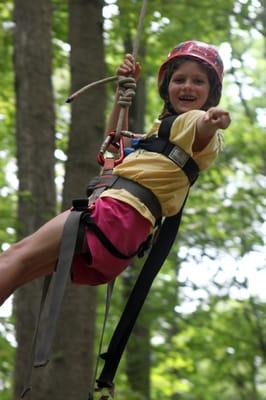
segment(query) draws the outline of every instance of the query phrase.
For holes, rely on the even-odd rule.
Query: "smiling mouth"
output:
[[[191,102],[196,100],[196,97],[194,96],[186,95],[182,95],[184,96],[180,96],[179,99],[180,101]]]

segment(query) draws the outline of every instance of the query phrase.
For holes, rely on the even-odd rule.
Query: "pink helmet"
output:
[[[166,66],[170,60],[181,57],[185,56],[189,56],[196,59],[204,61],[212,67],[216,74],[220,83],[222,84],[223,74],[223,63],[221,58],[218,53],[217,49],[213,46],[203,42],[193,40],[187,41],[182,43],[178,45],[169,53],[167,58],[161,66],[159,70],[158,76],[158,80],[159,84],[162,81]]]

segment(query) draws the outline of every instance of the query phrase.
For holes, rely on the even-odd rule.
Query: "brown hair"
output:
[[[170,61],[166,66],[163,78],[159,86],[159,93],[161,97],[164,101],[164,105],[161,114],[159,115],[159,119],[162,119],[173,114],[177,114],[172,105],[168,99],[168,87],[173,73],[185,62],[189,60],[192,60],[198,63],[206,72],[209,80],[210,88],[210,92],[207,100],[205,104],[203,105],[202,110],[207,110],[211,107],[218,105],[221,97],[222,86],[218,79],[216,74],[212,67],[207,63],[201,60],[199,60],[191,56],[182,56],[184,57],[177,58]]]

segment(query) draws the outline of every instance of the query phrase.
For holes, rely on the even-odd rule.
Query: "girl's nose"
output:
[[[191,83],[192,83],[190,79],[186,79],[184,82],[184,87],[186,88],[190,88],[191,87]]]

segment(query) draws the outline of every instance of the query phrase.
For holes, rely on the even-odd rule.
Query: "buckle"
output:
[[[87,198],[83,199],[85,198],[81,199],[76,199],[72,200],[72,210],[75,211],[86,211],[88,208],[88,200]]]
[[[178,146],[174,146],[172,150],[170,152],[168,156],[169,158],[179,166],[180,166],[182,169],[190,157],[186,152],[179,147]]]

